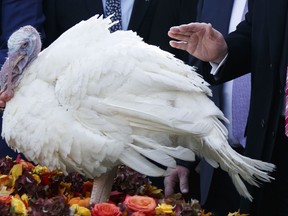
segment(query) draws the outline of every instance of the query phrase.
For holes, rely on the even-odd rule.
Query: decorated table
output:
[[[78,173],[70,173],[66,175],[59,170],[50,171],[46,167],[39,165],[34,165],[18,157],[14,162],[10,157],[0,159],[0,216],[23,216],[27,215],[36,216],[81,216],[130,215],[134,216],[141,215],[186,215],[192,216],[196,215],[207,216],[212,216],[213,214],[209,212],[207,213],[202,209],[197,200],[192,200],[186,203],[180,193],[169,197],[164,197],[162,190],[152,185],[147,177],[132,170],[125,166],[119,166],[117,175],[114,180],[113,190],[111,193],[110,200],[106,203],[90,204],[90,198],[93,181]],[[237,212],[233,213],[229,213],[229,216],[242,216]]]

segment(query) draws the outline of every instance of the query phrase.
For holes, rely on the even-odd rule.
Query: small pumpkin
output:
[[[78,204],[80,206],[88,208],[90,204],[90,197],[83,198],[79,197],[74,197],[70,199],[68,203],[70,207],[71,206],[74,204]]]

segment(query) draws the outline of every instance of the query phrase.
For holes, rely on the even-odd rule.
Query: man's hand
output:
[[[11,96],[9,96],[7,91],[5,91],[1,93],[0,96],[0,108],[3,109],[4,109],[6,105],[6,101],[7,103],[13,96],[14,95],[13,91]]]
[[[179,183],[180,192],[184,194],[189,192],[189,182],[188,184],[189,174],[190,172],[188,168],[178,165],[175,169],[169,168],[167,169],[168,175],[165,177],[164,182],[165,192],[165,196],[168,196],[174,193],[174,190],[177,184]]]
[[[219,63],[223,60],[227,53],[227,45],[222,34],[211,26],[211,24],[201,23],[191,23],[189,24],[171,27],[168,33],[170,37],[177,40],[177,41],[174,40],[170,41],[170,45],[175,48],[187,51],[187,52],[200,60],[210,62]]]

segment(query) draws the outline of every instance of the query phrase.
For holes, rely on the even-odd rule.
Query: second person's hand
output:
[[[13,96],[14,95],[12,91],[12,95],[10,96],[9,96],[7,91],[5,91],[1,93],[0,96],[0,108],[3,109],[4,109],[6,105],[6,101],[7,103]]]

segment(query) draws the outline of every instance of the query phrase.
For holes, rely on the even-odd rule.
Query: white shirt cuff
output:
[[[228,55],[228,52],[223,59],[219,64],[211,62],[209,62],[212,68],[210,72],[210,74],[214,75],[214,77],[217,73],[219,69],[224,63],[225,62]]]

